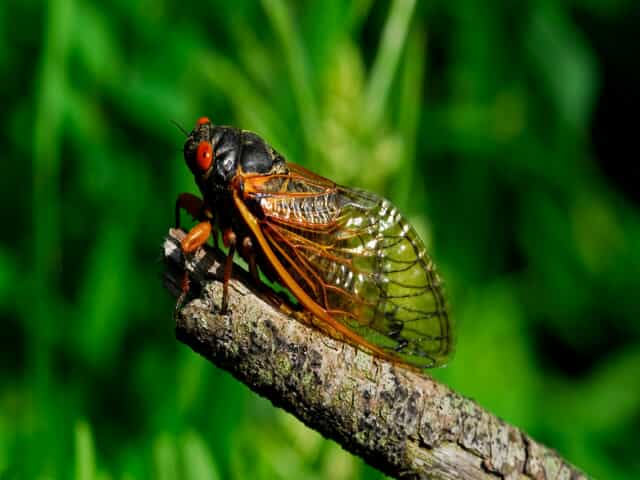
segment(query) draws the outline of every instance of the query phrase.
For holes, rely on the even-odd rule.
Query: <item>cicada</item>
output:
[[[453,326],[450,320],[441,281],[434,264],[415,230],[391,202],[369,191],[342,186],[287,161],[261,137],[251,132],[228,126],[215,125],[203,116],[189,134],[184,146],[184,157],[203,198],[184,192],[176,201],[176,227],[180,225],[180,209],[187,211],[200,222],[190,230],[181,243],[182,251],[187,254],[196,250],[213,234],[217,243],[218,231],[228,251],[224,265],[222,309],[226,311],[229,280],[236,251],[244,258],[254,279],[259,282],[259,272],[288,289],[304,311],[313,316],[317,325],[326,332],[361,349],[392,361],[421,369],[444,365],[453,351]],[[180,303],[189,287],[185,278]]]

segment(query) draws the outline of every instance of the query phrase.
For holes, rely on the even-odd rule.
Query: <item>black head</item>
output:
[[[238,174],[264,174],[280,172],[284,167],[284,159],[260,137],[253,133],[226,126],[217,126],[211,123],[208,118],[202,117],[198,121],[194,130],[190,133],[184,146],[184,154],[185,160],[201,188],[209,187],[219,189],[229,185],[232,179]]]
[[[187,164],[199,183],[214,176],[217,183],[224,184],[228,183],[235,174],[237,166],[236,151],[234,138],[235,130],[229,127],[214,126],[207,117],[201,117],[195,127],[189,135],[184,145],[184,157]],[[221,151],[222,143],[227,147]]]

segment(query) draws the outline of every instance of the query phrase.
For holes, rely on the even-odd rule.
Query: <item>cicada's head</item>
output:
[[[214,125],[207,117],[201,117],[187,139],[184,146],[184,155],[186,163],[194,175],[197,182],[204,195],[206,190],[219,191],[226,189],[237,174],[268,174],[282,171],[285,167],[283,158],[256,134],[232,127]]]

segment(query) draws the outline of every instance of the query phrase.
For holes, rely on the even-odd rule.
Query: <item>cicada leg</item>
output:
[[[243,258],[245,258],[247,262],[249,267],[249,271],[252,277],[255,282],[259,282],[259,275],[257,265],[256,255],[251,238],[247,236],[243,240],[241,245],[242,251],[241,251]]]
[[[252,240],[250,236],[245,236],[240,244],[240,252],[242,256],[247,262],[249,268],[249,272],[255,284],[260,290],[260,295],[264,300],[277,307],[287,303],[287,299],[275,292],[265,284],[261,282],[258,267],[257,253]]]
[[[223,291],[221,311],[223,313],[227,313],[228,301],[228,287],[231,276],[233,264],[233,259],[236,247],[236,235],[231,228],[228,228],[223,231],[223,245],[228,248],[228,252],[225,261],[223,275]]]
[[[200,223],[191,229],[181,242],[181,248],[184,255],[188,255],[196,250],[205,243],[210,235],[213,234],[214,244],[217,248],[218,244],[217,234],[213,230],[213,215],[209,208],[205,207],[203,200],[196,196],[190,193],[181,193],[176,200],[175,209],[175,224],[176,228],[180,228],[180,213],[182,209],[188,212],[194,220],[200,221]],[[188,271],[185,269],[181,285],[181,291],[175,309],[176,314],[180,310],[189,291],[189,278]]]
[[[180,210],[183,209],[187,211],[191,215],[194,220],[198,220],[202,219],[203,207],[203,200],[196,196],[190,193],[181,193],[176,200],[175,209],[175,224],[176,228],[180,228]]]
[[[190,230],[181,242],[181,248],[184,253],[188,254],[195,251],[205,243],[211,234],[212,228],[211,223],[207,220],[199,223]]]
[[[190,283],[188,273],[186,269],[183,274],[181,285],[181,290],[175,305],[174,310],[174,318],[176,318],[182,308],[190,287]]]
[[[181,242],[181,249],[184,255],[188,255],[196,250],[205,243],[211,234],[212,228],[210,221],[207,220],[199,223],[190,230]],[[180,311],[189,291],[189,279],[188,270],[185,268],[181,285],[181,292],[178,298],[174,313],[175,316]]]

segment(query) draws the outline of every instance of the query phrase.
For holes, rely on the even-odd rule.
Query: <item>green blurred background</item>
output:
[[[161,242],[172,222],[176,194],[196,189],[179,152],[185,137],[169,122],[173,120],[190,129],[199,116],[257,131],[287,157],[341,183],[370,189],[391,198],[420,230],[444,275],[458,326],[457,354],[448,367],[433,372],[435,376],[551,447],[598,478],[640,478],[640,253],[640,173],[637,149],[639,7],[637,0],[411,1],[334,0],[205,2],[116,0],[102,7],[86,0],[15,1],[0,2],[2,236],[0,246],[0,478],[134,479],[298,478],[325,479],[382,478],[378,472],[311,431],[175,341],[171,316],[174,300],[161,288]]]

